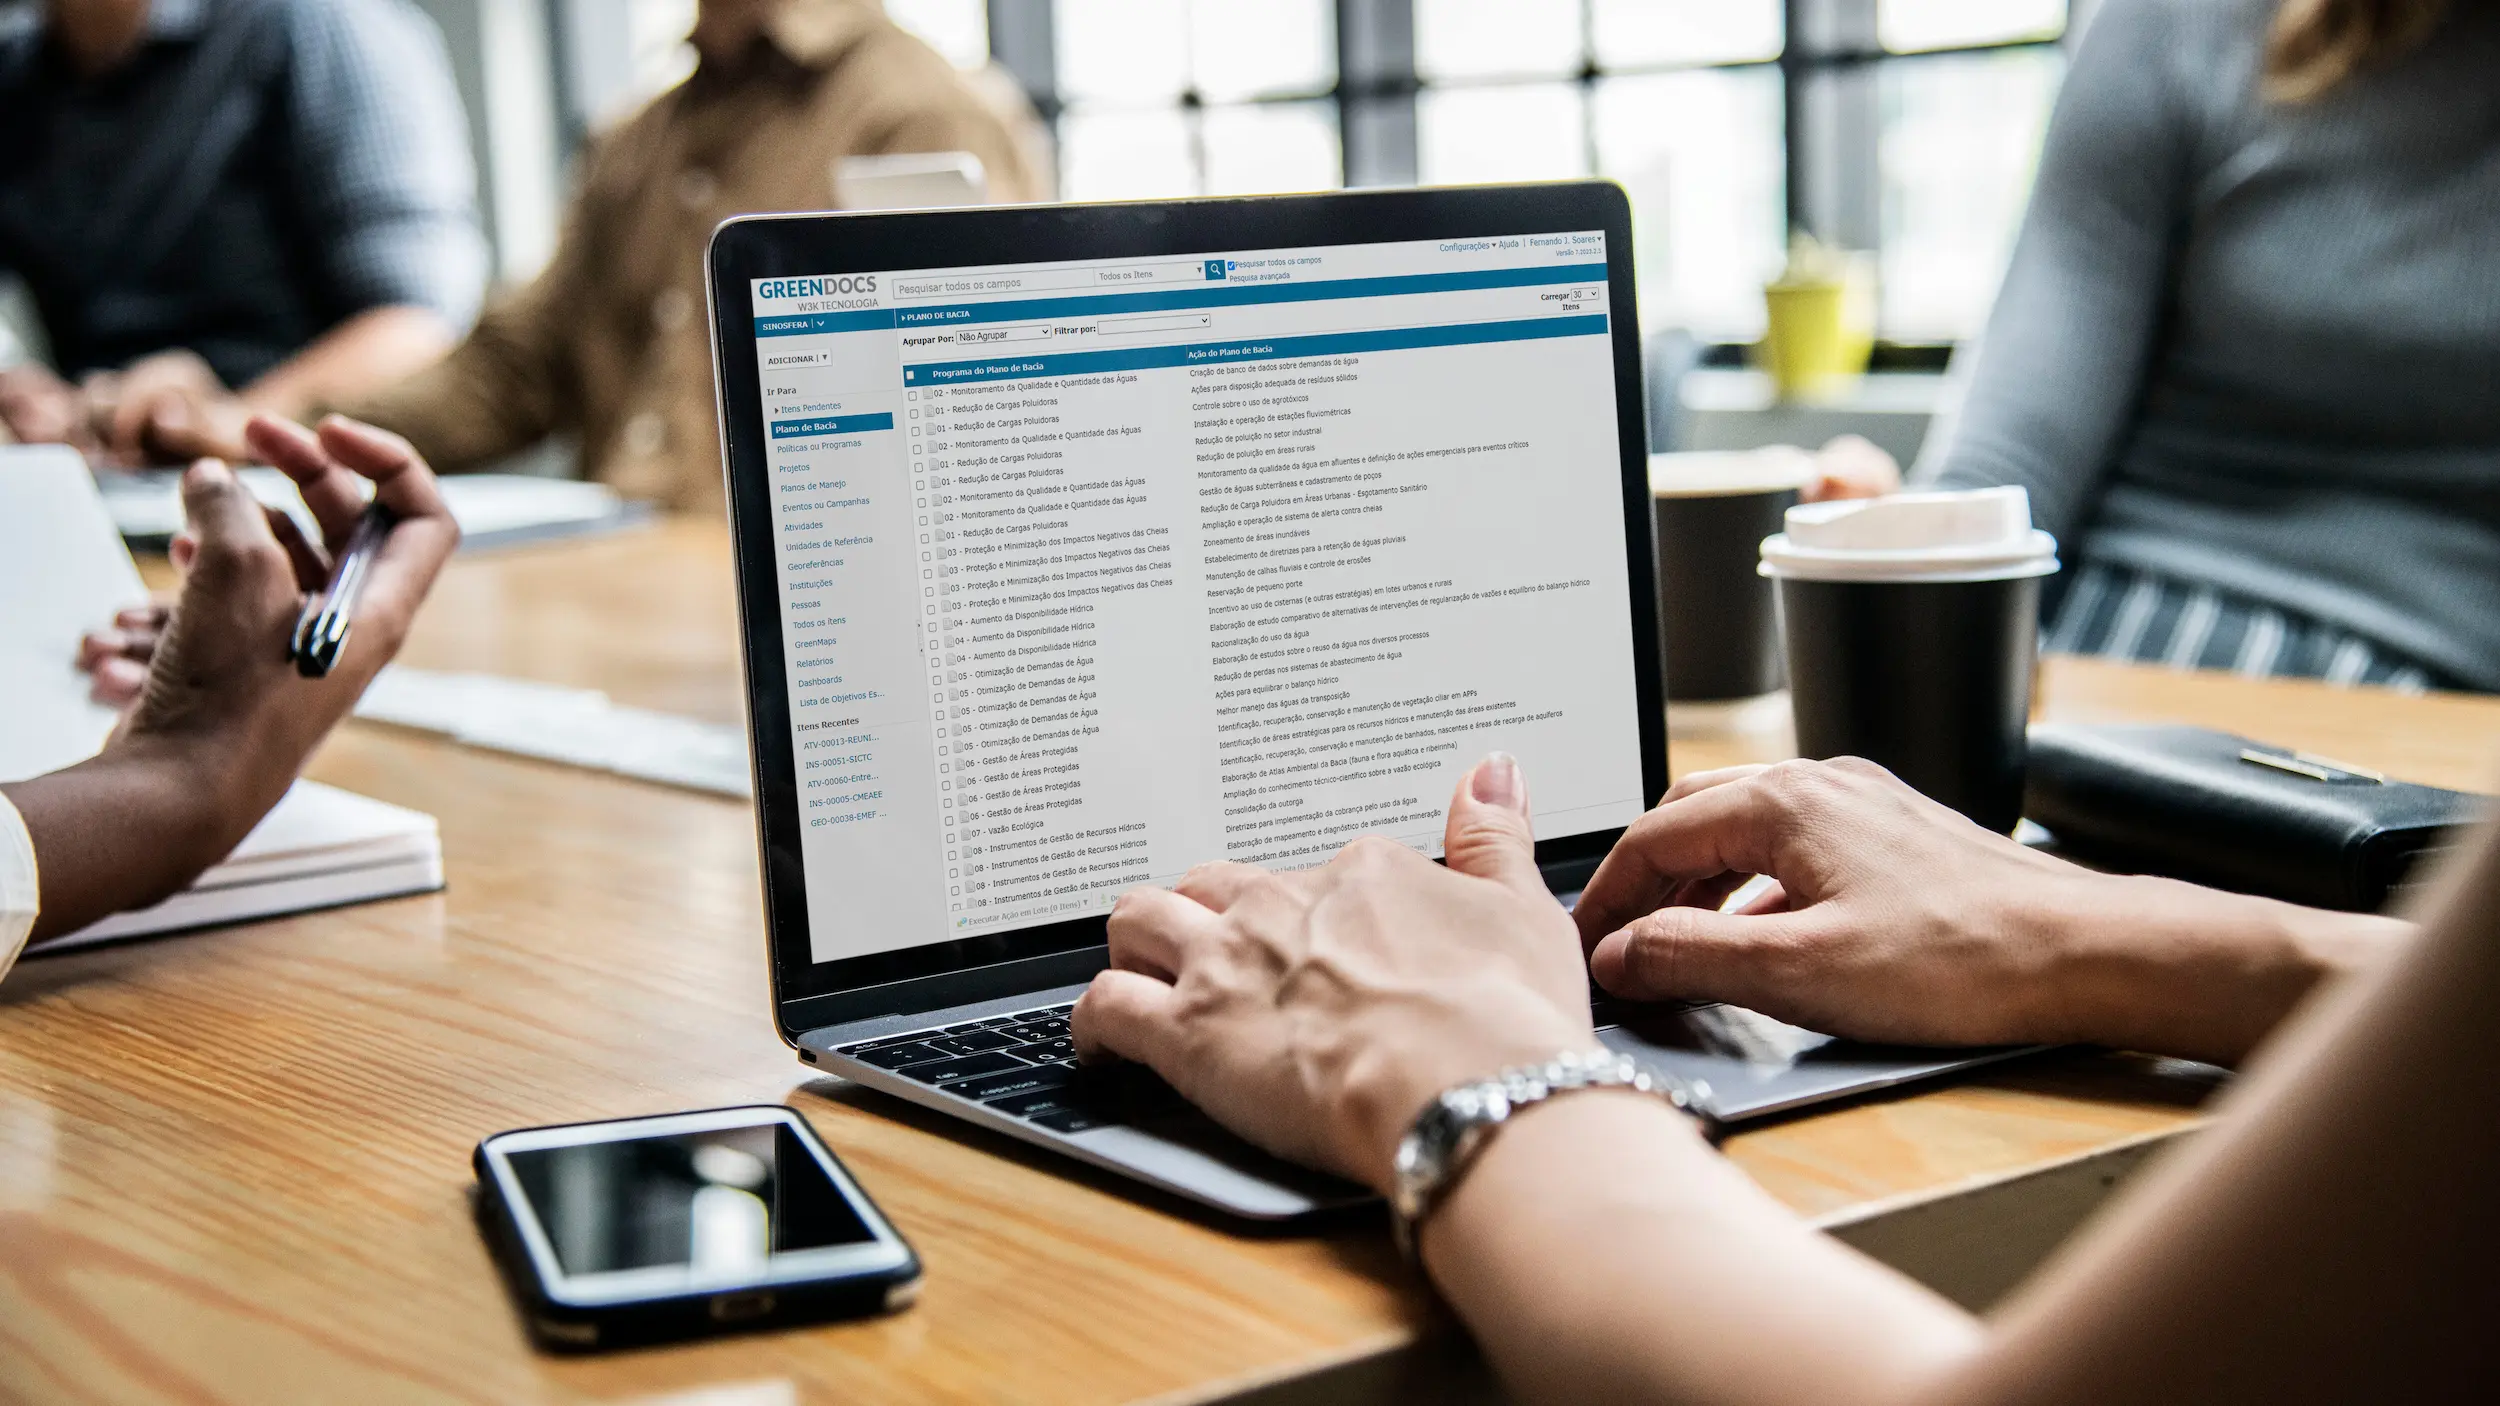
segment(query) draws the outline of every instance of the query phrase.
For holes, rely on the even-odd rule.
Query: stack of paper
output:
[[[742,798],[752,793],[745,729],[613,703],[604,693],[479,674],[430,672],[394,665],[378,675],[357,708],[357,717],[441,734],[471,746]]]
[[[148,598],[82,460],[70,451],[46,448],[0,448],[0,780],[18,780],[75,764],[96,753],[108,736],[116,716],[88,700],[88,679],[73,667],[78,639],[120,609]],[[300,781],[229,857],[184,892],[147,910],[125,913],[46,944],[46,948],[258,918],[442,888],[441,840],[433,817],[317,784]]]
[[[599,483],[518,475],[462,475],[440,480],[446,503],[462,530],[464,548],[500,546],[609,529],[641,521],[651,516],[647,506],[622,499],[611,489]],[[167,471],[103,474],[98,483],[114,522],[125,540],[142,547],[161,549],[183,526],[178,473]],[[241,477],[262,502],[289,512],[317,535],[291,480],[273,468],[246,468]]]
[[[224,862],[207,872],[188,889],[152,907],[119,914],[35,949],[48,950],[105,940],[263,918],[438,889],[445,885],[438,823],[429,815],[313,782],[300,780]]]

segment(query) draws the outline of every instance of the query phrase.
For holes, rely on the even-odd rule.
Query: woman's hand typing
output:
[[[1281,875],[1238,863],[1201,865],[1172,890],[1138,889],[1123,896],[1109,920],[1112,969],[1099,975],[1073,1015],[1075,1038],[1087,1058],[1120,1057],[1148,1065],[1215,1118],[1279,1154],[1385,1189],[1396,1142],[1424,1104],[1448,1086],[1593,1045],[1586,979],[1571,920],[1542,884],[1534,862],[1524,778],[1510,757],[1494,755],[1462,778],[1448,821],[1445,868],[1388,839],[1360,839],[1318,869]]]

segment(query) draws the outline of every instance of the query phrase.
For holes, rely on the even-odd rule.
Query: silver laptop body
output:
[[[1288,867],[1319,862],[1356,833],[1388,833],[1433,854],[1454,776],[1495,746],[1521,756],[1539,796],[1539,864],[1565,902],[1668,778],[1628,208],[1612,184],[1586,183],[1107,205],[739,218],[716,231],[708,262],[722,433],[737,560],[777,1030],[812,1067],[1244,1218],[1283,1220],[1366,1199],[1362,1189],[1282,1163],[1227,1135],[1141,1070],[1077,1068],[1067,1013],[1105,961],[1102,918],[1118,891],[1221,857]],[[1902,1051],[1851,1045],[1722,1005],[1622,1008],[1597,1009],[1605,1043],[1709,1086],[1711,1116],[1734,1123],[2006,1057],[2014,1051]]]

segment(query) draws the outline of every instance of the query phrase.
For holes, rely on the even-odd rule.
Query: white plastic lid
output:
[[[1897,494],[1889,497],[1804,504],[1787,510],[1784,532],[1762,542],[1760,573],[1768,577],[1812,580],[1934,582],[1981,581],[2043,576],[2059,570],[2054,537],[2032,527],[2026,489],[2010,486],[1966,491]]]

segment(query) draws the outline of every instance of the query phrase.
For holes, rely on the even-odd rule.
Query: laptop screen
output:
[[[750,280],[811,952],[820,964],[1103,914],[1121,892],[1217,859],[1306,867],[1360,834],[1383,833],[1437,856],[1449,794],[1463,771],[1494,748],[1523,760],[1541,840],[1624,827],[1645,808],[1605,232],[1587,231]]]

